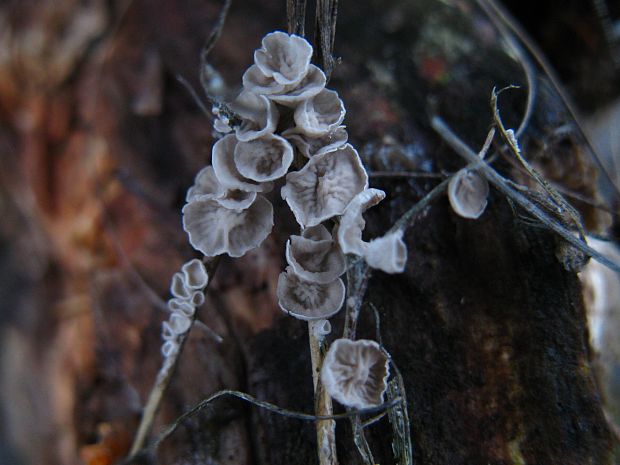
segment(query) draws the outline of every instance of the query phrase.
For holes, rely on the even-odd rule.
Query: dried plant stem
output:
[[[129,456],[132,457],[144,448],[147,438],[152,428],[155,416],[160,406],[163,397],[169,385],[181,356],[189,331],[179,337],[179,343],[178,350],[168,357],[165,357],[145,405],[143,413],[139,427],[130,450]],[[219,262],[218,256],[214,258],[205,260],[205,266],[211,281]],[[196,312],[192,318],[192,327],[196,320]]]
[[[431,120],[431,125],[457,154],[470,163],[478,163],[478,172],[483,176],[501,192],[548,228],[556,233],[577,249],[615,271],[620,273],[620,264],[614,262],[590,247],[587,243],[573,235],[572,231],[563,226],[560,222],[551,217],[541,208],[532,202],[524,195],[513,188],[508,180],[504,178],[491,167],[480,161],[478,155],[471,150],[446,124],[440,117],[434,116]]]
[[[320,374],[326,346],[323,338],[317,335],[316,326],[320,322],[308,321],[309,343],[311,356],[313,381],[315,401],[315,412],[317,416],[327,416],[332,415],[333,411],[331,398],[323,386],[320,379]],[[320,465],[338,465],[336,450],[335,435],[335,420],[320,420],[316,422],[317,438],[317,451]]]

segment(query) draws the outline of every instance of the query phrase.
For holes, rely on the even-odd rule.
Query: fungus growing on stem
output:
[[[345,297],[345,286],[341,279],[337,279],[327,284],[313,283],[302,279],[294,273],[291,267],[287,267],[286,271],[281,273],[278,280],[277,289],[278,302],[281,309],[293,317],[306,321],[324,319],[334,316],[341,308]]]
[[[331,282],[344,273],[346,266],[345,257],[327,229],[321,224],[304,230],[301,236],[292,235],[286,245],[286,258],[296,275],[307,281],[326,284]]]
[[[214,199],[223,206],[230,209],[241,210],[248,208],[254,201],[256,197],[256,192],[236,189],[228,189],[219,182],[212,166],[207,166],[200,171],[196,176],[194,184],[188,191],[186,197],[186,202],[190,202],[199,198],[208,199]]]
[[[350,202],[341,218],[337,233],[338,242],[343,252],[362,256],[370,267],[378,269],[388,273],[399,273],[403,271],[406,264],[407,256],[406,246],[402,238],[403,232],[399,230],[374,239],[369,242],[362,241],[362,234],[365,224],[362,214],[369,208],[377,204],[385,198],[385,193],[380,190],[371,188],[365,190],[359,194]]]
[[[244,191],[263,192],[271,189],[271,183],[262,184],[244,177],[239,172],[235,163],[234,157],[236,148],[239,142],[233,134],[225,136],[214,144],[212,151],[212,164],[215,176],[220,183],[225,187],[229,189],[238,189]]]
[[[232,257],[240,257],[250,250],[260,245],[269,234],[273,226],[273,208],[269,201],[259,194],[254,203],[244,210],[232,210],[224,207],[214,200],[208,199],[200,199],[186,204],[183,209],[183,227],[189,236],[189,240],[192,246],[207,256],[215,256],[226,253]]]
[[[323,88],[320,93],[311,98],[304,100],[295,110],[294,117],[298,130],[309,136],[320,136],[336,129],[343,121],[345,114],[344,104],[338,96],[337,92]]]
[[[289,173],[286,177],[286,184],[281,190],[282,198],[286,200],[294,214],[297,221],[302,227],[314,226],[329,218],[342,214],[349,203],[357,194],[368,187],[368,177],[357,152],[349,143],[342,147],[331,152],[322,153],[311,158],[307,164],[299,171]]]
[[[176,272],[173,276],[171,281],[170,290],[171,294],[175,297],[183,300],[191,298],[191,291],[186,284],[184,274],[180,272]]]
[[[330,347],[324,360],[321,372],[321,379],[326,389],[332,397],[345,406],[361,409],[379,405],[383,402],[384,394],[387,388],[387,379],[389,375],[388,358],[375,341],[367,340],[360,340],[354,341],[347,339],[337,339]]]
[[[243,176],[257,182],[264,182],[276,180],[284,176],[287,172],[293,160],[293,149],[286,139],[282,137],[270,134],[263,137],[246,142],[238,142],[234,150],[234,162],[239,173]]]
[[[450,204],[455,213],[465,218],[472,219],[476,219],[480,217],[486,208],[489,191],[489,185],[487,180],[481,176],[475,171],[466,169],[462,169],[453,176],[448,185],[448,196]]]
[[[265,36],[262,41],[262,47],[254,52],[254,61],[262,73],[267,77],[273,78],[278,84],[289,85],[297,83],[306,75],[309,66],[313,51],[312,47],[304,38],[294,35],[290,35],[280,31],[276,31]]]
[[[194,290],[202,290],[207,286],[209,278],[207,271],[202,261],[196,259],[192,259],[184,264],[181,269],[184,276],[185,283],[188,288]]]
[[[316,137],[308,136],[296,128],[288,129],[281,134],[284,137],[295,146],[300,153],[308,159],[315,155],[327,152],[331,152],[346,144],[348,137],[347,131],[344,126],[338,126],[337,128],[323,135]]]
[[[247,141],[261,137],[267,134],[273,133],[277,125],[279,114],[275,104],[264,96],[253,92],[242,91],[233,102],[229,104],[230,110],[241,117],[241,124],[235,128],[235,132],[239,141]]]
[[[323,90],[326,83],[326,77],[321,69],[314,65],[310,65],[308,72],[304,78],[297,84],[285,86],[280,92],[271,92],[266,96],[273,101],[287,107],[295,108],[301,103],[308,99],[313,97],[318,94]]]

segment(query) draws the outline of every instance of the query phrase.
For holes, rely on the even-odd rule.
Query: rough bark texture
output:
[[[62,0],[58,2],[10,2],[0,7],[0,210],[2,214],[0,252],[0,323],[1,463],[112,464],[125,455],[159,364],[159,327],[164,318],[156,299],[166,299],[169,277],[192,253],[180,225],[180,206],[196,171],[210,159],[211,124],[174,77],[181,74],[197,86],[199,50],[216,18],[221,4],[211,1],[140,0],[120,2]],[[551,465],[614,464],[618,459],[618,444],[605,421],[590,364],[587,328],[578,278],[557,259],[560,242],[548,231],[524,221],[502,196],[493,191],[487,212],[475,223],[453,215],[445,198],[432,205],[407,233],[410,260],[402,276],[373,275],[366,297],[380,311],[382,340],[404,374],[416,465]],[[525,83],[522,68],[508,56],[488,19],[469,2],[383,0],[341,3],[335,54],[342,57],[329,82],[345,100],[349,134],[371,170],[452,170],[463,165],[428,126],[428,111],[439,112],[474,149],[481,145],[492,118],[489,105],[490,88]],[[200,399],[221,388],[239,389],[292,410],[312,411],[312,381],[305,323],[285,317],[277,308],[275,290],[287,235],[295,230],[294,220],[276,194],[273,198],[280,226],[260,249],[236,260],[223,259],[199,318],[225,338],[219,345],[198,327],[193,330],[177,373],[164,401],[156,427],[167,424]],[[149,459],[152,463],[317,464],[314,425],[281,417],[237,401],[218,401],[212,408],[188,422]],[[590,196],[596,193],[592,164],[573,134],[548,136],[567,118],[543,77],[526,148],[530,148],[539,167],[561,184],[556,166],[572,166],[566,177],[584,173],[569,187]],[[234,2],[212,63],[236,86],[264,32],[286,28],[285,0]],[[433,180],[374,179],[372,184],[389,192],[383,206],[368,216],[371,233],[381,233],[435,184]],[[366,432],[377,463],[393,463],[389,424],[385,418]],[[339,463],[350,465],[361,463],[351,437],[348,421],[337,425]],[[524,108],[525,92],[514,91],[501,98],[506,126],[517,126]],[[374,338],[375,319],[367,305],[361,314],[359,336]],[[601,215],[579,204],[592,229],[602,223]],[[505,174],[519,175],[501,158],[497,165]],[[334,318],[335,337],[342,329],[342,316]]]

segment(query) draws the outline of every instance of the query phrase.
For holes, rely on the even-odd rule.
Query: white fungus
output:
[[[234,101],[229,104],[230,110],[234,112],[242,118],[241,124],[235,128],[235,132],[239,141],[246,141],[258,138],[275,131],[279,116],[278,111],[274,103],[262,95],[255,94],[254,92],[242,91]]]
[[[189,298],[173,298],[168,301],[167,305],[171,312],[176,313],[182,313],[188,316],[192,316],[195,312],[195,306],[192,302],[193,299],[191,295]]]
[[[277,289],[278,302],[281,309],[295,318],[308,321],[328,318],[334,315],[341,309],[345,295],[345,286],[341,279],[337,279],[327,284],[322,284],[305,281],[296,275],[291,267],[287,267],[286,271],[281,273],[278,280]]]
[[[184,274],[180,272],[176,272],[173,276],[171,282],[170,291],[173,296],[182,299],[188,299],[191,295],[191,291],[188,287],[186,282]]]
[[[264,192],[271,188],[271,184],[262,184],[247,178],[241,175],[238,170],[235,163],[234,156],[236,147],[239,142],[233,134],[225,136],[214,144],[212,151],[212,164],[216,178],[222,185],[229,189],[238,189],[244,191]]]
[[[184,280],[188,288],[194,290],[199,290],[203,289],[207,286],[209,278],[206,268],[202,261],[197,259],[192,259],[184,264],[181,269],[184,276]]]
[[[293,151],[292,147],[284,137],[269,134],[257,139],[246,142],[238,142],[234,150],[234,162],[239,173],[243,176],[257,182],[266,182],[275,180],[284,176],[287,172],[293,160]]]
[[[206,256],[215,256],[226,253],[232,257],[240,257],[250,250],[260,245],[269,234],[273,226],[273,208],[269,201],[259,194],[254,202],[245,210],[232,210],[225,208],[215,201],[208,199],[200,199],[185,205],[183,209],[183,227],[188,234],[191,245]]]
[[[347,143],[348,137],[347,131],[344,126],[338,126],[333,130],[323,135],[316,137],[308,136],[296,128],[287,129],[281,135],[291,142],[304,157],[309,158],[315,155],[333,151]]]
[[[448,185],[448,196],[450,204],[455,213],[465,218],[472,219],[476,219],[480,217],[486,208],[489,191],[489,185],[486,179],[473,170],[462,169],[453,176]]]
[[[299,171],[289,173],[286,177],[286,184],[281,190],[282,198],[286,200],[294,214],[297,221],[302,227],[315,226],[323,221],[343,213],[350,201],[360,192],[367,188],[368,182],[368,177],[357,152],[350,144],[346,145],[334,151],[317,155],[311,158],[307,164]]]
[[[346,265],[345,258],[343,254],[327,229],[321,224],[304,230],[301,236],[293,235],[286,244],[286,258],[296,275],[305,280],[318,283],[330,283],[344,273]]]
[[[173,333],[178,335],[186,333],[190,328],[192,322],[190,318],[182,313],[174,313],[170,316],[169,321],[170,327]]]
[[[266,96],[273,101],[286,107],[295,108],[306,100],[315,96],[323,90],[326,83],[326,77],[321,69],[314,65],[310,65],[308,72],[304,78],[298,84],[284,86],[283,90],[271,92]]]
[[[307,72],[313,52],[312,46],[303,38],[295,35],[290,35],[280,31],[276,31],[265,36],[262,41],[262,48],[255,51],[254,58],[256,64],[262,73],[267,77],[271,77],[278,83],[284,85],[289,85],[297,83],[303,79]]]
[[[254,201],[256,197],[256,192],[250,191],[244,191],[237,189],[228,189],[219,182],[212,166],[207,166],[200,171],[196,176],[194,184],[188,191],[186,197],[186,201],[189,202],[200,198],[205,199],[214,199],[223,206],[230,209],[241,210],[248,208]]]
[[[345,406],[361,409],[376,406],[382,403],[387,386],[387,380],[389,373],[388,358],[375,341],[367,340],[352,341],[348,339],[337,339],[330,347],[324,360],[321,375],[321,379],[329,395]]]
[[[324,89],[319,93],[311,98],[304,100],[295,110],[294,117],[298,130],[309,136],[320,136],[336,129],[343,121],[345,114],[344,104],[339,97],[337,92],[330,90]]]

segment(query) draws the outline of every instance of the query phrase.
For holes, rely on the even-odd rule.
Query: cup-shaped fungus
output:
[[[257,65],[251,65],[245,72],[242,77],[243,88],[248,91],[258,95],[268,95],[281,92],[285,89],[284,85],[278,83],[271,77],[266,76]]]
[[[281,134],[293,144],[302,155],[308,158],[321,153],[330,152],[346,144],[348,138],[348,134],[344,126],[338,126],[337,128],[323,135],[316,137],[307,136],[296,128],[288,129]]]
[[[195,312],[195,306],[193,300],[193,295],[186,299],[178,298],[178,297],[170,299],[167,303],[167,306],[171,312],[183,313],[184,314],[191,317]]]
[[[448,185],[448,196],[450,204],[455,213],[465,218],[476,219],[480,217],[486,208],[489,191],[489,185],[486,179],[475,171],[466,169],[462,169],[453,176]]]
[[[390,273],[398,273],[403,271],[406,264],[407,250],[402,238],[402,231],[393,232],[366,242],[362,240],[362,234],[365,224],[362,214],[369,208],[377,204],[385,198],[385,193],[381,190],[370,188],[360,193],[350,202],[340,220],[337,233],[338,242],[343,252],[353,254],[364,257],[369,266]]]
[[[298,129],[305,134],[311,136],[319,136],[332,131],[342,123],[345,115],[345,110],[344,105],[336,92],[328,89],[324,89],[315,96],[304,101],[297,107],[294,114],[294,118]]]
[[[276,31],[265,36],[262,41],[262,48],[255,51],[254,56],[254,61],[262,73],[268,77],[272,77],[278,84],[289,85],[294,84],[300,81],[306,74],[309,66],[313,51],[312,47],[304,38],[294,35],[290,35],[280,31]]]
[[[183,226],[189,237],[190,244],[197,250],[210,257],[226,253],[232,257],[240,257],[250,250],[259,246],[269,234],[273,226],[273,208],[270,202],[259,194],[254,203],[244,210],[232,210],[224,207],[214,200],[210,199],[199,199],[185,205],[183,209]]]
[[[327,229],[321,224],[304,230],[301,236],[292,235],[286,245],[286,258],[296,275],[305,280],[318,283],[330,283],[344,273],[346,265],[345,258],[343,254]]]
[[[197,259],[192,259],[184,264],[181,269],[184,276],[185,283],[188,288],[194,290],[199,290],[203,289],[207,286],[209,277],[205,266],[201,260]]]
[[[360,340],[354,341],[347,339],[337,339],[330,347],[324,360],[321,375],[321,380],[331,397],[346,406],[360,409],[376,406],[382,403],[387,386],[387,380],[389,373],[388,358],[375,341],[367,340]]]
[[[281,190],[282,198],[286,200],[294,214],[297,221],[302,227],[314,226],[332,217],[342,214],[349,203],[357,194],[368,187],[368,177],[357,152],[349,143],[344,146],[331,152],[322,153],[311,158],[307,164],[299,171],[289,173],[286,177],[286,184]]]
[[[189,317],[182,313],[173,313],[169,319],[170,328],[174,334],[183,334],[187,332],[190,328],[192,323]]]
[[[326,77],[322,70],[314,65],[310,65],[308,72],[304,78],[298,83],[291,85],[284,86],[283,90],[276,92],[271,92],[265,96],[273,101],[287,107],[294,108],[303,102],[317,95],[323,90],[326,83]]]
[[[200,171],[196,176],[194,184],[187,192],[186,201],[189,202],[199,198],[210,199],[214,199],[223,206],[230,209],[242,210],[248,208],[254,201],[256,197],[256,192],[252,191],[245,191],[237,189],[228,189],[219,182],[212,166],[207,166]]]
[[[239,173],[243,176],[254,181],[261,182],[273,181],[282,177],[286,174],[293,160],[293,151],[292,147],[284,137],[269,134],[257,139],[246,142],[238,142],[234,150],[234,159],[235,165]]]
[[[186,300],[190,298],[192,290],[188,287],[185,278],[184,274],[180,272],[176,272],[172,278],[170,287],[170,291],[173,296],[177,298]]]
[[[270,183],[262,184],[247,178],[241,175],[238,170],[234,159],[236,147],[239,142],[233,134],[225,136],[214,144],[212,151],[212,164],[216,178],[223,186],[229,189],[236,189],[244,191],[259,192],[263,192],[271,188]]]
[[[309,321],[329,318],[334,315],[341,309],[345,296],[345,287],[340,277],[327,284],[313,283],[302,279],[294,273],[291,267],[287,267],[286,271],[281,273],[278,280],[277,289],[278,302],[281,309],[290,315],[296,318]]]
[[[235,132],[239,141],[246,141],[261,137],[267,134],[271,134],[275,131],[279,117],[278,111],[274,103],[262,95],[258,95],[252,92],[242,91],[233,102],[229,104],[229,109],[241,117],[241,124],[235,128]]]

